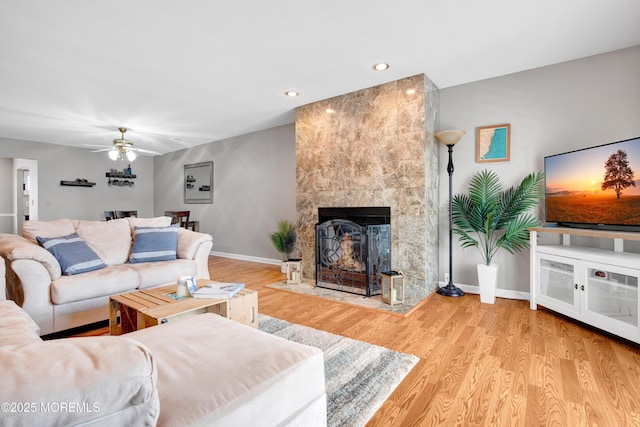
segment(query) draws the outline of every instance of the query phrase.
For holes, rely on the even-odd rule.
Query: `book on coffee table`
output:
[[[245,283],[232,283],[214,282],[200,288],[191,295],[196,298],[231,298],[237,293],[245,287]]]

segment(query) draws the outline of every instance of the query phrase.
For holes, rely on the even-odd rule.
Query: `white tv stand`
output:
[[[530,306],[533,311],[540,305],[580,321],[637,343],[640,343],[638,284],[640,277],[640,254],[624,251],[624,241],[640,241],[640,233],[580,229],[556,227],[537,227],[530,229],[531,262],[530,273]],[[571,235],[613,240],[613,248],[609,250],[580,246],[571,244]],[[538,233],[550,233],[562,235],[561,244],[538,244]]]

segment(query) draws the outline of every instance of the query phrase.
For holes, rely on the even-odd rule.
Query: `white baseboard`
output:
[[[496,291],[496,297],[511,299],[524,300],[530,300],[530,293],[521,291],[502,289],[498,288]],[[457,287],[466,293],[475,294],[480,294],[479,286],[475,285],[455,284]],[[447,285],[443,282],[439,282],[439,286],[443,287]]]
[[[215,251],[211,251],[211,255],[216,256],[227,258],[242,260],[252,262],[267,264],[277,265],[281,265],[281,260],[272,259],[236,254],[220,252]]]

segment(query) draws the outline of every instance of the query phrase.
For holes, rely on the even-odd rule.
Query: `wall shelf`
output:
[[[60,181],[60,185],[63,186],[67,186],[86,187],[93,187],[95,184],[95,182],[88,182],[68,181]]]
[[[104,175],[109,178],[136,178],[136,175],[134,174],[128,174],[121,172],[114,173],[110,172],[108,172]]]

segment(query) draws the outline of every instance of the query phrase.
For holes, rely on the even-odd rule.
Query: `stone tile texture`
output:
[[[302,106],[296,109],[296,160],[298,249],[304,264],[305,278],[315,280],[315,228],[318,207],[348,207],[389,206],[391,210],[392,252],[392,268],[405,274],[405,294],[407,298],[422,299],[437,289],[438,271],[438,162],[439,144],[433,135],[439,126],[439,93],[437,87],[423,74]],[[411,95],[406,91],[410,89],[415,90]]]

